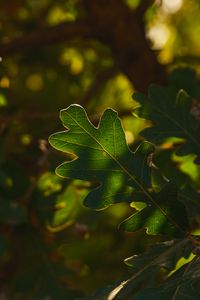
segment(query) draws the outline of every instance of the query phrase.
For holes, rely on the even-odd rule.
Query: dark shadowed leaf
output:
[[[196,75],[195,70],[194,70],[190,68],[175,68],[170,74],[168,80],[170,85],[178,90],[183,89],[193,97],[194,97],[197,99],[199,99],[200,93],[200,83]]]
[[[156,285],[159,277],[162,277],[162,273],[161,270],[166,270],[166,272],[173,270],[178,259],[183,256],[188,257],[192,249],[192,245],[190,241],[186,239],[182,240],[173,240],[162,243],[155,244],[150,250],[139,255],[135,255],[125,260],[125,263],[130,266],[133,273],[132,277],[127,280],[123,282],[115,289],[116,293],[112,292],[110,296],[109,300],[117,300],[132,299],[137,292],[138,288],[144,287],[142,288],[150,287]],[[145,299],[149,299],[148,297]]]
[[[199,258],[195,257],[192,262],[185,265],[171,276],[167,279],[165,283],[155,288],[146,289],[140,292],[135,298],[137,300],[144,300],[148,299],[153,300],[161,300],[159,299],[167,300],[171,299],[176,300],[186,300],[190,299],[192,300],[196,300],[200,299],[200,293],[199,289],[200,279],[200,273],[199,271],[200,267]]]
[[[199,192],[191,187],[188,183],[187,185],[184,186],[184,188],[179,190],[178,195],[179,200],[185,205],[187,212],[188,217],[192,218],[197,217],[200,215],[200,192]]]
[[[135,110],[135,112],[139,117],[151,120],[153,123],[152,127],[146,128],[140,134],[149,140],[156,143],[161,141],[165,138],[174,137],[184,139],[184,141],[178,149],[177,154],[182,155],[193,153],[197,155],[196,162],[200,162],[200,137],[199,133],[200,127],[200,123],[195,114],[192,100],[182,89],[176,95],[176,90],[152,85],[149,89],[149,95],[147,97],[139,93],[134,93],[134,99],[140,103],[141,107]]]

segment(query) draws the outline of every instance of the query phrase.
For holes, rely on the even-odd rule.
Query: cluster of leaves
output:
[[[147,96],[138,93],[134,94],[134,99],[138,101],[139,105],[134,112],[136,117],[147,119],[151,121],[151,125],[140,133],[147,141],[141,141],[133,152],[126,143],[125,134],[118,116],[114,110],[108,109],[104,112],[97,128],[90,122],[84,109],[78,105],[70,105],[67,109],[61,110],[60,117],[63,124],[67,130],[51,135],[49,141],[53,147],[67,154],[68,160],[57,167],[56,172],[61,177],[82,180],[92,182],[94,186],[84,199],[84,205],[95,210],[103,209],[120,202],[126,202],[134,209],[133,214],[120,224],[120,229],[133,232],[145,228],[148,235],[162,235],[162,242],[154,245],[147,252],[133,256],[125,260],[131,272],[131,277],[99,291],[93,296],[85,299],[134,299],[167,299],[199,299],[199,249],[198,226],[200,207],[200,196],[198,183],[194,183],[191,179],[190,169],[183,175],[172,160],[175,155],[181,161],[180,165],[189,159],[190,164],[198,169],[198,165],[200,161],[200,140],[199,136],[200,124],[200,107],[199,96],[200,86],[196,79],[193,71],[183,69],[174,71],[171,76],[167,87],[152,85]],[[167,161],[162,161],[165,153],[170,154]]]
[[[57,116],[57,111],[73,103],[78,103],[86,108],[88,115],[96,127],[99,114],[108,106],[117,110],[121,118],[131,153],[122,145],[120,152],[120,162],[126,166],[131,173],[137,169],[146,153],[149,165],[152,159],[147,153],[155,148],[148,143],[140,146],[133,160],[132,154],[137,148],[143,138],[137,134],[152,122],[131,116],[132,107],[136,104],[131,99],[133,87],[145,92],[149,82],[160,82],[165,76],[165,71],[158,61],[170,68],[177,63],[191,66],[198,70],[199,58],[199,22],[200,8],[198,0],[180,1],[106,0],[102,8],[102,1],[76,0],[42,0],[38,1],[20,0],[12,1],[0,1],[0,58],[0,232],[0,299],[53,300],[76,299],[112,282],[119,282],[97,293],[94,298],[116,289],[122,280],[127,281],[129,269],[133,274],[133,267],[118,263],[134,253],[140,253],[155,241],[167,241],[162,236],[155,233],[159,231],[159,226],[152,228],[150,220],[154,211],[158,214],[162,231],[179,237],[178,227],[171,226],[156,208],[127,174],[118,172],[119,168],[105,155],[105,164],[112,165],[114,172],[103,172],[94,179],[91,172],[88,181],[71,179],[67,180],[57,176],[54,171],[66,155],[52,149],[47,142],[47,137],[62,128]],[[175,154],[175,147],[186,153],[198,152],[196,145],[189,136],[192,150],[187,150],[180,138],[170,138],[160,141],[157,133],[156,141],[151,141],[156,146],[152,161],[157,168],[145,168],[145,189],[154,200],[161,201],[162,196],[170,188],[172,199],[178,198],[183,205],[175,203],[176,208],[187,214],[191,232],[197,231],[198,226],[200,169],[197,154],[182,156]],[[182,88],[193,97],[191,113],[195,120],[199,118],[198,102],[200,98],[199,83],[191,71],[184,72],[171,74],[170,85],[177,92]],[[121,230],[117,230],[117,224],[132,214],[132,218],[120,225],[128,230],[138,230],[134,234]],[[170,211],[170,217],[176,218],[175,208],[162,202],[163,209]],[[153,59],[150,44],[146,43],[146,36],[150,37],[153,47],[158,50],[155,54],[158,60]],[[157,116],[152,117],[144,112],[137,113],[157,123]],[[178,224],[188,229],[188,223],[183,224],[183,218],[177,218]],[[131,168],[125,157],[126,152],[135,165]],[[155,276],[163,278],[163,268],[159,267]],[[95,196],[93,188],[97,188],[103,176],[104,185],[97,190]],[[142,175],[137,173],[135,179],[143,184]],[[96,209],[89,209],[82,205],[84,197],[87,205]],[[194,132],[196,121],[187,131]],[[100,197],[100,193],[109,195],[106,200]],[[146,215],[146,223],[140,220],[142,215]],[[155,47],[155,41],[162,41],[159,47]],[[144,234],[145,228],[154,235]],[[137,284],[145,287],[145,280]],[[139,215],[133,215],[137,209]],[[167,177],[172,182],[165,182]],[[84,157],[88,157],[84,149]],[[192,124],[190,119],[186,124]],[[98,211],[108,206],[104,211]],[[109,204],[122,201],[114,205]]]

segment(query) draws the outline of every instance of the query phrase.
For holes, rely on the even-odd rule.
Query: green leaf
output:
[[[186,182],[190,182],[190,177],[184,173],[180,171],[180,166],[178,162],[174,161],[172,156],[174,153],[174,147],[167,149],[159,149],[156,153],[154,157],[154,162],[158,169],[162,174],[165,178],[170,178],[170,180],[176,183],[179,188],[181,188]],[[179,157],[179,159],[184,159],[181,157]],[[194,164],[192,165],[196,166],[198,165]]]
[[[179,236],[181,232],[174,233],[174,227],[180,224],[180,231],[188,226],[187,217],[185,210],[182,204],[178,200],[177,188],[173,183],[169,183],[158,193],[152,193],[152,198],[156,205],[152,205],[150,201],[146,200],[145,202],[149,203],[143,210],[132,215],[128,219],[121,223],[120,228],[124,230],[130,231],[134,231],[138,230],[142,228],[146,228],[148,234],[153,234],[153,235],[162,233],[169,235]]]
[[[80,183],[75,180],[67,182],[53,173],[47,172],[42,174],[38,181],[37,190],[34,195],[35,200],[35,204],[37,208],[38,216],[42,222],[45,222],[48,230],[52,232],[57,232],[65,229],[72,224],[75,220],[82,207],[81,201],[88,193],[88,189],[87,182],[85,182],[85,185],[81,184],[81,190],[79,189]]]
[[[165,281],[165,283],[155,288],[150,288],[143,291],[138,294],[135,298],[137,300],[147,300],[145,299],[154,300],[159,300],[161,299],[166,300],[170,299],[177,300],[184,300],[191,299],[196,300],[200,299],[200,293],[199,289],[200,279],[199,269],[200,267],[199,257],[195,257],[192,262],[185,265],[176,272]]]
[[[143,227],[147,228],[149,233],[155,234],[159,233],[172,234],[178,235],[183,234],[187,226],[187,219],[184,211],[184,207],[178,202],[173,188],[169,189],[168,193],[160,191],[158,194],[153,191],[151,185],[151,169],[148,164],[148,156],[154,151],[154,146],[150,143],[144,142],[138,147],[134,153],[128,148],[125,138],[125,135],[116,112],[111,109],[107,109],[104,113],[99,124],[98,128],[94,127],[88,119],[85,111],[81,106],[75,105],[71,105],[66,109],[61,111],[60,117],[64,126],[70,130],[57,133],[52,135],[49,140],[52,146],[74,157],[74,159],[61,164],[56,171],[58,175],[68,178],[75,178],[97,182],[99,186],[91,192],[85,199],[85,205],[94,209],[101,209],[115,203],[124,201],[128,202],[138,201],[147,202],[148,206],[132,217],[131,222],[127,221],[124,226],[124,229],[131,231],[137,230]]]
[[[158,243],[152,246],[148,251],[138,255],[135,255],[125,260],[125,262],[130,268],[131,273],[132,271],[132,276],[128,279],[124,281],[119,285],[116,285],[114,289],[107,295],[107,298],[101,298],[104,299],[115,300],[136,299],[134,297],[138,290],[142,287],[142,290],[149,287],[156,286],[159,278],[163,277],[161,270],[165,269],[165,275],[171,271],[175,268],[176,263],[180,257],[188,257],[192,251],[193,247],[192,243],[187,238],[182,240],[172,240],[161,243]],[[145,299],[149,299],[147,296]]]
[[[134,93],[134,100],[138,101],[141,106],[134,112],[137,116],[151,120],[153,123],[152,127],[146,128],[140,134],[149,140],[156,143],[161,142],[164,138],[175,137],[179,138],[184,139],[185,142],[180,146],[177,152],[178,155],[185,155],[191,153],[197,154],[196,162],[200,162],[200,134],[199,136],[200,125],[199,121],[194,116],[192,112],[192,102],[190,97],[181,89],[178,93],[173,89],[160,87],[155,85],[151,85],[149,89],[149,93],[148,97],[145,96],[139,93]]]
[[[148,264],[154,265],[158,268],[162,267],[163,268],[170,272],[170,271],[174,269],[176,265],[176,263],[180,257],[185,257],[187,258],[190,254],[193,248],[193,246],[190,240],[188,239],[181,240],[179,239],[175,239],[159,243],[156,243],[150,247],[147,251],[138,255],[134,255],[128,258],[124,261],[129,267],[133,268],[134,272],[142,271],[141,270],[142,268]]]
[[[57,149],[72,155],[77,158],[72,161],[64,163],[57,168],[56,173],[62,177],[82,179],[96,182],[101,185],[96,189],[91,192],[85,200],[86,206],[97,209],[104,208],[116,202],[125,201],[131,202],[133,198],[133,189],[142,190],[150,186],[150,169],[147,163],[147,156],[154,151],[154,147],[151,143],[145,142],[139,146],[135,153],[131,152],[127,145],[124,132],[116,112],[111,109],[107,109],[104,113],[102,117],[98,128],[95,128],[89,121],[83,108],[76,105],[71,105],[68,109],[62,110],[60,116],[64,126],[71,130],[53,134],[49,140],[51,145]]]
[[[197,77],[195,70],[187,67],[183,67],[185,68],[177,68],[173,70],[170,74],[168,79],[169,85],[177,89],[178,90],[183,89],[193,97],[197,98],[198,100],[200,93],[200,83]]]
[[[191,187],[188,183],[187,185],[184,186],[184,188],[179,190],[178,195],[180,202],[184,203],[184,205],[186,208],[187,213],[188,217],[192,219],[193,221],[196,216],[198,218],[200,214],[200,192],[199,192]]]

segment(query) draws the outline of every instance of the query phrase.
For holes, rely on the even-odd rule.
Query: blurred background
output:
[[[73,299],[92,293],[95,289],[115,282],[127,275],[127,269],[123,263],[125,258],[141,251],[158,238],[150,238],[142,231],[134,234],[118,231],[118,224],[134,209],[125,204],[118,204],[103,211],[92,211],[84,207],[82,202],[90,189],[90,182],[63,180],[55,175],[55,166],[64,161],[65,156],[52,149],[47,141],[50,134],[63,129],[59,117],[59,110],[75,102],[84,106],[94,125],[98,125],[99,118],[105,108],[110,107],[117,110],[121,118],[129,147],[134,150],[141,138],[138,133],[150,123],[133,117],[132,112],[137,105],[132,96],[134,90],[147,93],[149,83],[166,84],[169,72],[176,67],[193,67],[199,75],[200,49],[200,4],[198,0],[93,0],[17,0],[7,1],[1,0],[0,6],[0,192],[0,300],[52,300]],[[188,167],[192,168],[193,184],[199,180],[199,168],[193,164],[190,155],[184,163],[176,157],[171,158],[171,165],[162,165],[163,158],[172,156],[168,144],[158,158],[158,162],[166,173],[173,172],[176,176],[176,169],[183,171],[180,180],[187,175]]]

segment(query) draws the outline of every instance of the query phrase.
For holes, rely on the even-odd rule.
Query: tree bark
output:
[[[157,61],[155,53],[150,48],[150,46],[145,36],[145,31],[142,17],[144,12],[144,6],[139,6],[137,10],[133,12],[120,0],[97,0],[93,1],[87,0],[82,0],[88,13],[89,21],[93,30],[93,36],[95,37],[103,43],[107,44],[112,50],[115,61],[118,67],[130,80],[134,84],[135,88],[141,91],[146,92],[150,83],[154,82],[163,84],[165,81],[165,70]]]

